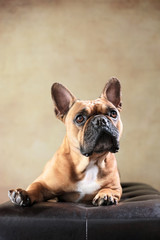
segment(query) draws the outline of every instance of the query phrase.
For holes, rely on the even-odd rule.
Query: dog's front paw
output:
[[[8,195],[12,203],[16,204],[17,205],[22,206],[24,207],[29,206],[31,205],[31,201],[29,197],[27,192],[25,190],[21,189],[17,189],[13,190],[10,190],[8,191]]]
[[[110,205],[117,204],[118,202],[118,196],[116,196],[111,192],[113,191],[103,191],[103,190],[99,192],[98,193],[94,198],[92,202],[93,205],[95,206]]]

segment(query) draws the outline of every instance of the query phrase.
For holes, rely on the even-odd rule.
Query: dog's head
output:
[[[65,123],[67,132],[67,137],[70,144],[74,149],[79,150],[81,154],[87,157],[95,153],[100,154],[110,152],[116,153],[119,149],[119,141],[122,131],[122,123],[120,117],[120,113],[122,105],[121,100],[121,86],[119,80],[115,78],[111,78],[106,84],[102,93],[100,97],[95,100],[89,101],[85,101],[77,100],[71,93],[71,92],[62,85],[58,83],[54,83],[51,90],[52,98],[55,104],[55,112],[57,117]]]

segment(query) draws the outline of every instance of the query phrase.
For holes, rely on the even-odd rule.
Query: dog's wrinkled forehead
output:
[[[106,114],[107,109],[110,108],[115,108],[113,104],[108,101],[104,100],[100,98],[99,98],[95,100],[88,100],[84,101],[80,100],[77,100],[73,107],[72,106],[71,112],[77,113],[81,113],[85,112],[89,114],[89,115],[98,114]]]
[[[97,106],[102,105],[102,100],[98,98],[99,99],[93,100],[89,100],[83,101],[77,100],[77,102],[81,102],[82,103],[83,102],[87,108],[87,106],[92,107],[93,107]]]

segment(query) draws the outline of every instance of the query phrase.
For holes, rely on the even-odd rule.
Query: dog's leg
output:
[[[54,194],[49,190],[45,184],[45,183],[38,182],[34,182],[25,190],[18,188],[20,189],[10,190],[8,191],[8,195],[10,199],[12,202],[13,203],[20,206],[30,206],[34,203],[37,202],[41,202],[50,199],[54,197]]]

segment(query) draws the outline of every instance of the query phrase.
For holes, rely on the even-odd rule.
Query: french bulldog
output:
[[[122,192],[115,154],[119,149],[119,142],[122,132],[122,124],[120,116],[120,112],[122,107],[121,96],[121,85],[119,80],[115,78],[111,78],[106,84],[100,97],[95,100],[85,100],[87,101],[78,100],[69,90],[59,83],[54,83],[51,89],[51,93],[55,108],[55,115],[66,125],[66,134],[60,147],[56,152],[53,157],[46,165],[41,175],[25,190],[20,188],[8,191],[8,195],[12,203],[23,207],[32,205],[32,204],[56,198],[60,201],[79,202],[92,202],[92,204],[96,206],[117,204],[121,197]]]

